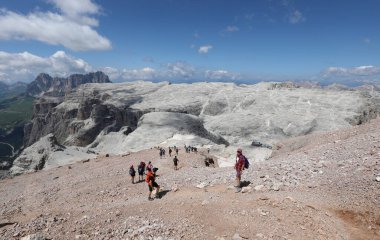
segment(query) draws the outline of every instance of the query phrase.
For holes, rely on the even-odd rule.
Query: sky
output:
[[[347,82],[380,82],[380,5],[379,0],[334,0],[254,0],[113,0],[0,0],[0,81],[11,83],[19,81],[30,82],[42,71],[55,76],[65,77],[74,73],[85,73],[95,71],[104,71],[115,82],[141,80],[183,82],[206,81],[248,82],[267,81],[284,81],[291,80]]]

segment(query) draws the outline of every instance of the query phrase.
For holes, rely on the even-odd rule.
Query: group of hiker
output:
[[[197,153],[197,148],[192,146],[188,146],[184,145],[184,148],[186,152],[187,153],[193,152]]]
[[[151,160],[146,166],[145,162],[141,161],[138,166],[137,170],[139,177],[139,182],[144,181],[144,174],[146,174],[145,180],[148,184],[149,192],[148,200],[153,200],[152,195],[153,190],[156,189],[156,193],[155,197],[160,199],[160,187],[156,181],[156,173],[158,169],[152,165]],[[238,148],[236,153],[235,162],[234,168],[236,172],[236,192],[240,192],[242,187],[241,184],[241,178],[243,171],[249,167],[249,162],[247,158],[243,154],[241,148]],[[174,148],[175,152],[176,150],[176,154],[173,159],[174,170],[178,170],[178,166],[179,160],[177,156],[178,154],[178,148],[174,146],[173,148],[169,147],[169,154],[170,156]],[[133,165],[131,165],[129,171],[131,178],[132,184],[135,184],[136,171]],[[161,158],[165,154],[165,149],[159,148]],[[210,164],[214,164],[213,160],[212,163],[208,159],[206,166]],[[185,145],[186,153],[191,147]]]
[[[151,160],[146,166],[145,162],[141,161],[137,168],[137,170],[139,177],[139,182],[140,182],[144,180],[144,174],[146,174],[146,176],[145,180],[148,184],[149,192],[148,200],[152,200],[154,199],[151,197],[153,189],[156,188],[156,198],[160,198],[160,187],[155,180],[156,178],[156,173],[158,169],[158,168],[152,166]],[[136,171],[133,165],[131,165],[129,171],[129,173],[131,177],[132,184],[135,184],[135,181]]]
[[[173,151],[177,157],[178,155],[179,149],[175,146],[171,147],[168,148],[169,155],[171,158]],[[160,147],[158,148],[159,150],[159,154],[160,158],[164,157],[166,156],[166,152],[165,148]]]
[[[139,177],[139,182],[143,181],[143,175],[147,172],[153,170],[153,166],[150,160],[147,166],[145,163],[146,162],[141,161],[137,168],[137,170]],[[135,184],[135,180],[134,180],[136,175],[136,171],[133,164],[132,166],[131,164],[129,171],[129,173],[131,177],[132,184]]]

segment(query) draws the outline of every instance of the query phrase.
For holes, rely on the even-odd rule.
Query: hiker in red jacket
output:
[[[237,151],[235,167],[236,173],[236,181],[237,185],[236,186],[236,190],[239,192],[241,189],[241,176],[244,169],[245,161],[244,155],[242,153],[242,149],[240,148],[238,148]]]
[[[151,168],[147,169],[146,182],[148,183],[149,193],[148,200],[153,200],[153,198],[151,196],[153,189],[156,188],[156,192],[155,196],[156,198],[160,198],[159,192],[160,188],[160,186],[156,183],[155,178],[156,178],[156,174],[155,174],[158,169],[158,168],[149,169]]]

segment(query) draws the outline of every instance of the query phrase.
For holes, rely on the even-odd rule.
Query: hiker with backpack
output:
[[[153,166],[150,160],[147,166],[146,167],[147,172],[149,168],[150,169],[152,170],[153,168]]]
[[[173,160],[174,166],[174,170],[178,170],[178,164],[179,160],[176,155]]]
[[[129,173],[131,177],[132,184],[136,183],[134,181],[134,180],[136,172],[133,165],[132,164],[129,170]]]
[[[144,162],[140,162],[140,164],[138,166],[139,182],[143,181],[144,178],[143,177],[145,170],[145,164]]]
[[[245,156],[242,153],[242,149],[238,147],[237,151],[235,167],[234,167],[236,171],[236,181],[237,185],[234,187],[236,187],[236,191],[239,192],[241,191],[241,179],[242,173],[244,169],[249,167],[249,163]]]
[[[158,169],[159,168],[155,168],[151,169],[148,169],[147,175],[146,176],[146,180],[144,180],[148,183],[149,193],[148,200],[151,201],[154,199],[151,196],[153,189],[156,188],[155,198],[160,198],[159,192],[160,190],[160,186],[156,183],[155,178],[156,180],[156,173]]]

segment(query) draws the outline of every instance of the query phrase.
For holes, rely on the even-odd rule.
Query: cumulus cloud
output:
[[[122,74],[120,70],[116,68],[110,67],[102,67],[104,68],[99,69],[103,72],[109,77],[111,81],[114,81],[120,79],[120,78]]]
[[[0,79],[9,83],[20,81],[31,82],[39,73],[44,72],[48,73],[54,76],[59,76],[64,77],[74,73],[84,73],[92,71],[94,70],[88,63],[81,59],[73,57],[60,50],[48,57],[42,57],[34,55],[28,52],[16,53],[11,53],[0,51]]]
[[[226,70],[205,70],[183,61],[179,61],[156,65],[156,68],[148,66],[134,69],[128,68],[116,68],[111,66],[96,68],[87,63],[85,60],[71,56],[62,51],[58,51],[47,57],[38,56],[28,52],[12,53],[0,51],[0,81],[11,83],[19,81],[30,82],[39,74],[43,72],[53,76],[66,77],[72,74],[79,73],[86,73],[100,70],[107,74],[113,82],[142,80],[157,81],[189,82],[198,81],[232,81],[240,79],[240,75]]]
[[[380,66],[364,65],[365,66],[351,67],[353,68],[335,67],[330,67],[323,71],[321,75],[321,79],[327,80],[331,82],[354,83],[354,82],[359,83],[373,83],[380,84]]]
[[[187,79],[191,78],[195,75],[196,71],[196,69],[191,65],[187,63],[182,61],[177,61],[179,62],[169,63],[167,65],[167,70],[163,74],[170,78],[183,78]]]
[[[288,20],[289,20],[290,23],[295,24],[305,21],[305,18],[301,12],[297,10],[293,10],[295,11],[292,11],[290,15]]]
[[[53,45],[62,45],[67,48],[77,51],[100,50],[104,50],[111,49],[111,42],[106,38],[97,33],[94,27],[98,26],[98,20],[92,16],[99,12],[100,7],[89,0],[78,1],[74,0],[58,1],[60,0],[51,0],[50,2],[56,6],[59,12],[33,12],[25,15],[4,9],[0,10],[0,40],[35,40]]]
[[[198,53],[203,54],[205,54],[209,52],[213,47],[212,45],[205,45],[200,47],[199,46]]]
[[[366,66],[362,66],[350,68],[336,67],[329,67],[324,73],[325,76],[332,75],[345,75],[364,76],[368,76],[376,74],[380,74],[380,67],[377,67],[370,65]]]
[[[121,78],[124,80],[130,81],[139,80],[154,80],[156,79],[158,74],[156,70],[152,68],[148,67],[144,67],[146,68],[136,69],[123,69],[121,73]]]
[[[206,70],[204,75],[207,80],[211,80],[226,81],[233,81],[239,79],[240,75],[238,74],[229,72],[225,70],[218,70],[214,71],[210,70]]]

